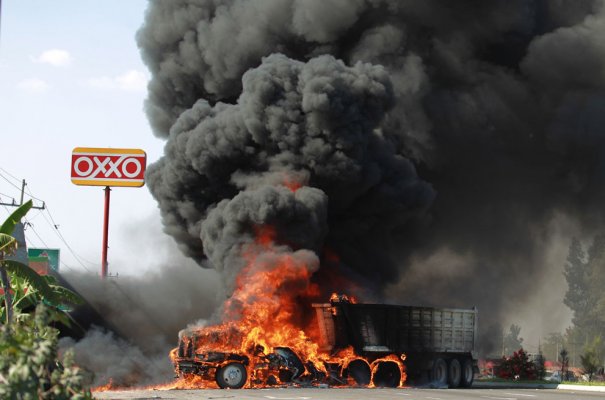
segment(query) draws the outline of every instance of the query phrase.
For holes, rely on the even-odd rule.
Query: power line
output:
[[[0,173],[0,176],[12,186],[21,191],[21,199],[23,199],[23,194],[27,193],[29,197],[42,203],[42,207],[31,207],[41,210],[37,215],[29,219],[30,221],[37,217],[41,214],[49,226],[65,246],[75,259],[87,272],[92,273],[92,271],[83,263],[85,262],[91,265],[99,266],[99,264],[94,263],[84,258],[75,252],[75,251],[67,241],[60,231],[59,227],[45,201],[34,195],[25,180],[20,180],[14,175],[0,166],[0,171],[3,171],[7,175],[16,181],[22,183],[21,187],[18,186],[9,181],[4,175]],[[12,198],[14,204],[0,203],[0,204],[6,206],[19,206]],[[40,237],[35,230],[34,231],[47,248],[49,247]],[[33,225],[27,220],[26,220],[32,228],[33,230]],[[47,217],[42,211],[46,211],[48,215]],[[62,264],[67,266],[63,261]]]
[[[34,247],[41,247],[35,245],[25,232],[25,228],[27,227],[31,228],[32,231],[35,235],[40,241],[45,248],[50,248],[50,247],[42,238],[35,229],[33,224],[31,224],[26,218],[26,224],[24,224],[24,234],[28,242],[34,244]],[[67,269],[75,272],[75,269],[66,264],[61,260],[60,262],[63,267],[67,268]]]
[[[25,218],[26,223],[24,225],[24,229],[25,231],[25,227],[30,227],[32,231],[42,243],[44,246],[44,247],[48,248],[49,247],[46,243],[40,236],[34,228],[33,224],[32,224],[26,219]]]
[[[42,212],[42,210],[38,210],[38,213],[33,216],[31,216],[27,219],[30,221],[32,221],[40,216]]]
[[[0,173],[0,177],[2,178],[8,183],[12,186],[19,190],[21,190],[21,188],[13,183],[7,178],[4,175]]]
[[[56,223],[52,215],[48,206],[45,209],[49,217],[52,222],[52,224],[58,234],[63,238],[63,237],[59,230],[59,224]],[[100,264],[92,262],[88,260],[80,255],[77,255],[76,259],[77,258],[82,260],[89,264],[96,266],[100,266]]]
[[[10,195],[3,193],[0,192],[0,196],[9,197],[7,198],[12,198],[14,201],[14,198]]]
[[[37,200],[41,202],[45,202],[43,200],[33,195],[29,189],[28,185],[25,182],[25,186],[27,189],[25,191],[31,198]]]
[[[89,269],[82,261],[78,255],[75,252],[72,247],[68,244],[66,240],[58,229],[58,225],[53,220],[51,215],[49,213],[50,220],[44,215],[46,214],[42,214],[47,223],[49,224],[55,233],[67,248],[69,251],[73,256],[78,263],[88,272],[93,273]]]
[[[16,182],[21,183],[21,180],[18,178],[17,178],[12,174],[5,169],[1,167],[0,168],[1,172],[2,171],[10,177],[14,179]],[[1,0],[0,1],[1,3]]]
[[[59,226],[55,221],[44,201],[34,195],[27,185],[25,180],[21,180],[21,181],[12,174],[4,169],[0,167],[0,170],[15,180],[23,184],[20,188],[14,184],[2,174],[0,172],[0,177],[1,177],[12,186],[20,190],[21,192],[21,204],[23,200],[23,194],[26,193],[33,199],[42,202],[42,207],[31,207],[41,210],[46,210],[48,214],[48,219],[42,211],[29,220],[33,220],[41,214],[47,223],[67,248],[76,260],[86,271],[91,272],[87,266],[82,262],[83,258],[76,253],[63,236],[59,230]],[[36,235],[48,249],[49,247],[42,239],[35,230],[30,221],[25,219]],[[13,204],[4,203],[0,203],[5,206],[16,206],[21,205],[16,203],[13,198]],[[88,261],[86,261],[90,264],[94,264]]]

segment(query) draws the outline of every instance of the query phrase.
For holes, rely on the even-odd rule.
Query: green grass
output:
[[[590,382],[580,381],[564,381],[560,383],[563,384],[569,385],[588,386],[605,386],[605,382],[601,381],[594,381]]]
[[[476,379],[476,381],[481,382],[489,382],[510,383],[522,383],[543,384],[554,384],[558,382],[547,381],[545,380],[513,380],[495,377],[494,378],[490,378],[484,379],[485,378]]]
[[[594,381],[590,382],[580,381],[565,381],[561,382],[541,380],[512,380],[501,378],[495,377],[493,378],[479,378],[475,380],[478,382],[489,382],[502,383],[517,384],[515,383],[524,384],[564,384],[568,385],[589,386],[605,386],[605,382],[601,381]]]

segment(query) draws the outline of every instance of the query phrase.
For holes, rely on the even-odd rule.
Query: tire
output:
[[[349,363],[345,371],[345,373],[348,377],[352,378],[355,383],[359,386],[368,386],[371,381],[371,370],[369,364],[365,360],[361,359],[355,359]]]
[[[394,388],[399,387],[401,379],[401,372],[399,368],[398,364],[392,361],[381,361],[375,368],[374,373],[372,377],[374,385],[377,387],[387,387]]]
[[[446,386],[448,377],[448,370],[446,362],[441,358],[436,358],[433,363],[433,367],[430,371],[430,380],[435,384],[439,386]]]
[[[460,363],[457,359],[453,359],[449,361],[448,370],[448,377],[447,381],[450,388],[456,388],[460,386],[462,373],[462,368]]]
[[[467,388],[471,387],[473,383],[474,379],[474,373],[472,360],[467,358],[463,360],[462,365],[461,374],[460,387]]]
[[[245,384],[247,380],[247,372],[245,367],[240,363],[236,362],[232,362],[221,367],[217,369],[215,377],[217,383],[220,388],[225,389],[227,388],[232,389],[238,389],[242,388]]]

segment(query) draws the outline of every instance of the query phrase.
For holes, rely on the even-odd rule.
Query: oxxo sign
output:
[[[137,149],[93,148],[76,147],[72,152],[71,177],[72,182],[77,185],[96,186],[116,186],[139,187],[144,186],[144,176],[146,165],[146,154],[143,150]]]

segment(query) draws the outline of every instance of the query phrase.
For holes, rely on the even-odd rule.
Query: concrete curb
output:
[[[605,386],[603,385],[597,385],[593,386],[583,385],[563,384],[559,384],[557,388],[558,389],[566,390],[579,391],[603,392],[605,392]]]
[[[475,381],[472,386],[474,388],[492,388],[529,389],[556,389],[560,385],[556,383],[536,383],[510,382],[481,382]]]
[[[594,385],[596,386],[581,385],[549,383],[519,383],[497,382],[481,382],[475,381],[472,386],[474,388],[492,388],[525,389],[556,389],[578,391],[605,392],[605,385]]]

